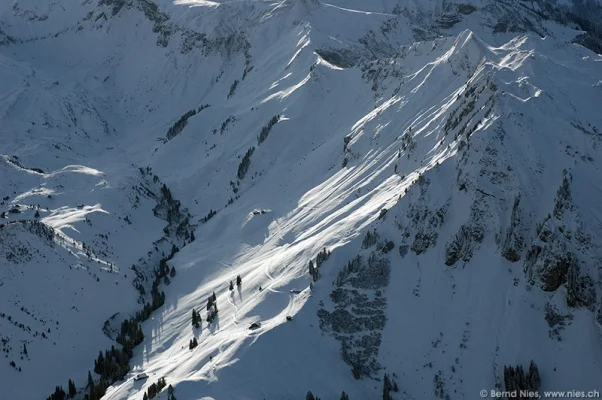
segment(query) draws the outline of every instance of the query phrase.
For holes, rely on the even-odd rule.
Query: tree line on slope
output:
[[[312,276],[313,282],[316,282],[320,278],[320,274],[319,269],[322,263],[328,259],[331,253],[325,248],[317,254],[315,265],[312,259],[309,262],[308,268],[310,276]]]
[[[218,315],[217,297],[214,291],[208,298],[207,303],[207,312],[206,321],[209,326]],[[196,329],[200,328],[202,323],[202,319],[201,315],[197,310],[193,308],[191,322],[192,326]],[[189,349],[192,350],[198,346],[198,342],[195,336],[189,341]],[[236,280],[236,284],[239,288],[242,284],[242,279],[240,275],[237,275]],[[230,280],[229,287],[230,291],[234,290],[234,283]]]
[[[149,319],[151,313],[160,307],[165,303],[165,292],[158,289],[162,279],[165,284],[169,284],[169,276],[175,277],[176,271],[174,267],[170,269],[167,263],[179,252],[179,248],[173,243],[170,254],[161,259],[158,266],[154,271],[154,277],[151,292],[151,301],[145,303],[142,309],[138,311],[134,317],[124,320],[121,325],[119,334],[115,340],[123,347],[119,349],[114,346],[103,354],[101,351],[94,363],[94,372],[100,376],[99,381],[94,380],[89,370],[86,388],[88,392],[84,394],[83,400],[100,400],[110,385],[123,379],[130,369],[129,362],[133,356],[133,349],[144,340],[141,323]],[[77,393],[74,383],[69,379],[69,394],[67,394],[61,386],[57,386],[54,393],[47,400],[61,400],[74,397]],[[169,204],[180,203],[172,199],[171,192],[164,184],[161,188],[163,199],[167,199]],[[176,220],[170,207],[167,217],[170,224]],[[140,284],[135,285],[142,297],[145,293],[144,287]],[[163,231],[169,236],[167,227]],[[193,233],[190,241],[194,240]]]
[[[237,178],[240,180],[244,179],[248,170],[250,166],[251,161],[251,157],[255,150],[255,146],[251,146],[247,151],[239,164],[237,172]],[[272,117],[268,122],[260,131],[257,137],[258,142],[258,146],[262,144],[267,138],[274,125],[280,121],[281,116],[279,114]]]
[[[180,117],[168,130],[166,136],[167,140],[170,140],[177,136],[185,127],[187,125],[188,119],[210,106],[209,104],[205,104],[195,109],[190,110]]]

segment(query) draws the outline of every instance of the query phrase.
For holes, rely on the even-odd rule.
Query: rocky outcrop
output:
[[[524,266],[525,272],[532,284],[538,283],[542,290],[549,292],[554,292],[564,285],[566,289],[566,304],[570,307],[586,307],[593,311],[596,300],[596,285],[594,281],[582,267],[592,262],[592,251],[591,238],[575,209],[571,194],[571,174],[564,169],[562,179],[555,198],[553,212],[537,228],[537,234],[526,255]]]
[[[321,329],[333,335],[341,344],[341,352],[343,360],[352,367],[353,375],[358,379],[362,376],[373,376],[380,368],[377,358],[381,340],[381,333],[387,320],[386,315],[386,301],[382,290],[388,286],[390,274],[390,261],[373,250],[366,260],[359,255],[348,263],[340,272],[335,284],[335,289],[329,294],[335,308],[330,310],[323,308],[318,311]]]
[[[465,225],[467,224],[461,226],[458,232],[446,246],[445,253],[445,264],[448,266],[452,266],[459,260],[466,262],[470,261],[473,255],[475,244],[482,242],[484,235],[484,231],[482,227],[478,225]]]
[[[419,205],[415,207],[411,207],[407,214],[408,218],[418,230],[415,234],[410,249],[417,255],[419,255],[427,250],[427,249],[436,245],[438,237],[438,228],[443,225],[447,211],[447,207],[446,206],[439,208],[434,211],[429,210],[425,205]]]
[[[596,294],[594,282],[589,276],[580,274],[580,265],[576,262],[571,263],[567,272],[566,293],[566,299],[568,307],[586,307],[594,311],[594,308],[596,300]]]
[[[520,193],[514,201],[509,225],[505,233],[501,251],[503,257],[509,261],[516,262],[521,259],[521,255],[525,247],[525,235],[523,231],[521,223],[520,197]]]

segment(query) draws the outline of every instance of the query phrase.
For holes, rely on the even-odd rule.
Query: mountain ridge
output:
[[[479,389],[502,387],[505,366],[537,361],[544,389],[596,388],[595,370],[601,361],[599,323],[600,259],[594,238],[601,236],[595,177],[599,175],[599,143],[600,55],[571,42],[580,32],[545,19],[537,22],[555,35],[544,38],[529,33],[499,32],[473,19],[498,15],[449,2],[411,3],[393,13],[395,2],[381,1],[369,11],[351,2],[291,2],[183,3],[103,0],[67,6],[57,0],[44,9],[38,3],[19,1],[1,11],[0,28],[11,40],[0,49],[6,76],[1,89],[3,210],[11,223],[17,218],[49,225],[79,250],[67,252],[46,271],[61,289],[67,267],[79,263],[102,280],[89,282],[84,311],[97,326],[83,332],[77,321],[62,312],[59,330],[78,351],[91,342],[98,346],[65,363],[70,367],[41,376],[67,345],[53,349],[34,337],[11,330],[9,354],[23,371],[5,365],[2,374],[19,383],[10,396],[40,397],[73,378],[82,399],[95,354],[116,343],[102,332],[102,321],[134,315],[148,296],[161,259],[177,273],[158,285],[166,300],[141,326],[146,339],[134,350],[126,380],[112,383],[103,399],[137,398],[163,375],[179,399],[300,398],[309,390],[324,398],[338,398],[343,389],[352,399],[382,396],[381,377],[386,371],[401,389],[392,398],[473,397]],[[431,26],[430,5],[438,14],[453,6],[464,17],[447,28]],[[4,274],[5,300],[29,293],[26,282]],[[216,293],[220,316],[208,327],[204,307],[210,294]],[[307,266],[325,248],[330,253],[313,279]],[[190,309],[202,309],[202,329],[191,327]],[[24,308],[38,310],[47,300],[30,295]],[[19,362],[16,342],[28,344],[28,359]],[[240,290],[225,289],[238,274],[244,279]],[[109,293],[112,300],[99,309],[92,301]],[[500,2],[477,2],[515,11],[517,6]],[[145,383],[130,379],[139,370],[151,375]],[[16,391],[33,378],[40,386]],[[145,294],[137,293],[128,281],[145,286]],[[24,231],[16,235],[37,249]],[[255,321],[262,321],[259,330],[246,329]],[[561,364],[546,354],[562,354]],[[186,347],[194,337],[199,348]],[[34,274],[28,280],[43,287]],[[418,34],[407,27],[423,26]],[[1,249],[12,248],[4,238]]]

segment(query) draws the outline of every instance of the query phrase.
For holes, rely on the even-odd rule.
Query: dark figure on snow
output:
[[[234,282],[230,281],[229,288],[230,292],[231,291],[234,289],[233,283]]]
[[[239,274],[237,277],[237,278],[236,282],[237,286],[241,286],[242,282],[242,280]]]

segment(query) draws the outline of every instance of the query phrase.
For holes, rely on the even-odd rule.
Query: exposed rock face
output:
[[[454,237],[446,246],[446,254],[445,265],[452,266],[459,260],[466,262],[470,261],[473,255],[474,248],[477,243],[481,243],[484,237],[484,231],[483,227],[477,224],[470,225],[462,225],[458,233]]]
[[[418,231],[414,235],[414,239],[411,245],[410,249],[417,255],[421,254],[431,247],[436,245],[439,233],[437,229],[443,225],[448,207],[445,205],[434,210],[429,209],[426,205],[427,201],[426,195],[421,193],[420,199],[408,210],[407,217],[411,222],[413,228]]]
[[[383,294],[383,290],[388,286],[390,274],[390,263],[388,259],[374,251],[365,259],[359,255],[348,263],[341,271],[336,281],[336,287],[329,296],[335,306],[331,312],[325,308],[319,310],[320,328],[326,332],[330,332],[341,344],[342,359],[351,366],[354,376],[358,379],[362,376],[373,376],[380,368],[377,358],[381,341],[381,332],[387,320],[386,313],[386,299]],[[370,240],[376,236],[368,235],[370,244],[366,247],[371,247],[376,243]]]
[[[559,289],[562,285],[566,285],[566,304],[570,307],[587,307],[593,310],[596,299],[596,291],[594,282],[586,272],[582,272],[581,264],[586,264],[592,260],[591,238],[574,206],[571,194],[571,174],[564,169],[562,179],[555,198],[553,211],[538,228],[537,236],[530,247],[524,265],[527,276],[534,282],[538,282],[542,290],[549,292],[553,292]]]
[[[510,223],[506,231],[502,248],[502,254],[508,261],[515,262],[519,261],[525,246],[525,241],[524,232],[522,232],[520,202],[520,194],[515,199],[512,211]]]

